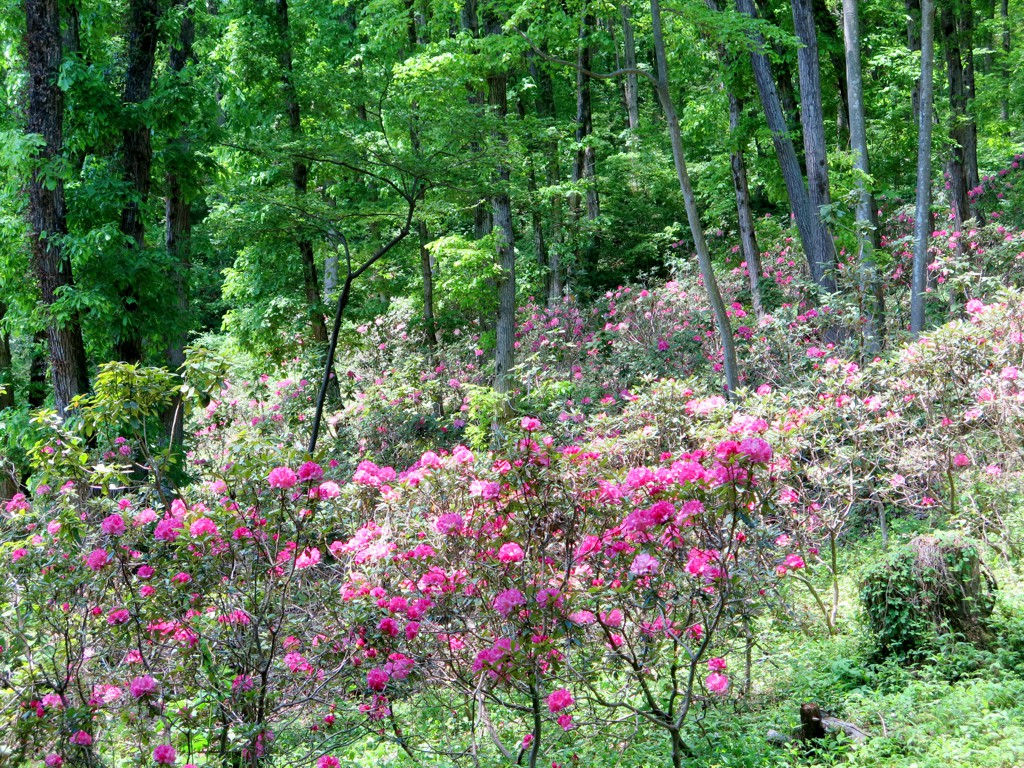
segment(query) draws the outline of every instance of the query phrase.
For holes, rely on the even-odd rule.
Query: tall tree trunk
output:
[[[680,125],[671,93],[661,17],[660,0],[650,0],[653,40],[657,67],[656,90],[665,115],[671,143],[674,163],[703,282],[716,323],[720,342],[722,346],[725,379],[723,388],[730,398],[739,388],[739,378],[732,329],[720,291],[707,246],[696,200],[687,169]]]
[[[934,40],[935,0],[921,0],[921,69],[920,114],[918,124],[918,142],[917,179],[911,305],[911,332],[915,337],[923,330],[925,319],[925,297],[927,286],[928,249],[931,231],[931,147],[933,114]]]
[[[0,301],[0,410],[12,407],[15,405],[12,358],[10,345],[9,334],[4,325],[7,308],[4,303]]]
[[[165,223],[165,246],[173,267],[171,276],[176,296],[177,324],[164,354],[170,370],[178,371],[185,361],[185,349],[188,339],[188,326],[190,285],[192,224],[190,206],[182,176],[188,172],[184,165],[188,163],[189,151],[187,140],[183,134],[173,140],[176,146],[175,157],[169,162],[166,174]],[[170,48],[169,69],[180,77],[191,55],[195,31],[191,9],[185,7],[177,43]],[[176,395],[163,418],[172,445],[181,446],[184,440],[184,420],[181,411],[181,396]]]
[[[423,282],[423,301],[424,305],[423,316],[425,332],[425,341],[430,348],[436,347],[438,343],[434,310],[434,264],[429,250],[427,246],[430,240],[427,224],[422,219],[417,222],[419,242],[421,275]]]
[[[560,252],[562,240],[562,197],[558,195],[550,196],[550,226],[549,235],[546,239],[544,253],[547,260],[546,264],[540,265],[547,268],[545,292],[547,302],[550,306],[562,300],[564,286]],[[547,128],[553,126],[557,117],[552,78],[546,69],[539,65],[536,57],[531,57],[529,66],[532,77],[536,85],[536,108],[538,116]],[[550,131],[542,152],[545,157],[545,180],[548,187],[555,187],[561,183],[561,171],[559,153],[559,142],[555,131]]]
[[[591,69],[591,47],[590,40],[596,24],[595,17],[587,12],[579,33],[576,89],[577,105],[575,139],[578,145],[572,171],[572,182],[577,183],[583,182],[585,186],[586,220],[591,223],[599,217],[600,209],[596,185],[595,152],[589,140],[593,131],[591,87],[591,77],[585,73]],[[592,230],[582,237],[578,230],[576,238],[579,257],[587,272],[592,274],[597,266],[597,250]],[[576,192],[570,198],[574,223],[581,220],[580,206],[582,197]]]
[[[907,17],[907,39],[909,51],[913,54],[921,51],[921,7],[920,0],[904,0]],[[916,77],[912,89],[911,98],[915,125],[919,123],[920,94],[920,78]]]
[[[636,48],[632,20],[632,11],[628,0],[619,4],[624,43],[624,65],[626,69],[633,70],[637,68]],[[630,130],[636,130],[639,126],[638,85],[638,79],[636,73],[630,73],[625,76],[624,85],[624,93],[627,110],[628,126]]]
[[[819,288],[828,293],[835,292],[836,286],[834,274],[835,246],[821,219],[819,209],[812,204],[783,113],[763,40],[759,33],[753,32],[751,36],[754,47],[750,54],[761,103],[773,142],[794,217],[808,263],[812,279]],[[737,0],[737,9],[751,18],[757,18],[752,0]]]
[[[29,376],[29,383],[26,400],[31,409],[41,408],[45,404],[50,388],[47,383],[49,350],[48,335],[47,330],[39,330],[32,336]]]
[[[160,12],[160,0],[130,0],[127,36],[127,62],[123,100],[125,108],[125,126],[122,132],[122,153],[123,177],[129,189],[129,197],[121,211],[120,230],[125,240],[125,258],[128,263],[123,271],[121,291],[122,310],[127,318],[116,346],[117,357],[124,362],[137,363],[143,358],[142,333],[137,316],[140,300],[134,283],[145,249],[145,209],[148,204],[151,184],[152,151],[149,126],[143,116],[141,105],[151,96]]]
[[[496,371],[494,388],[499,394],[506,395],[512,391],[511,371],[514,366],[514,345],[516,301],[515,238],[509,189],[510,175],[507,154],[507,137],[504,123],[508,113],[507,94],[507,72],[500,63],[487,76],[488,104],[496,123],[495,136],[499,151],[491,206],[493,225],[497,232],[497,262],[500,272],[497,282],[498,309],[496,325]],[[486,21],[485,28],[488,35],[501,34],[501,21],[493,16]]]
[[[956,231],[961,231],[965,221],[971,218],[969,193],[970,189],[967,154],[970,141],[968,110],[968,98],[961,44],[962,40],[953,3],[959,0],[943,0],[939,17],[939,24],[946,64],[951,115],[950,136],[952,143],[949,149],[946,165],[949,188],[949,199]]]
[[[799,106],[797,100],[792,58],[789,48],[774,38],[770,44],[774,53],[773,70],[778,99],[802,168],[804,162],[802,154],[803,150],[802,129]],[[756,0],[756,10],[765,20],[778,27],[783,27],[783,22],[778,17],[775,8],[769,0]]]
[[[740,247],[747,268],[753,311],[759,320],[764,314],[760,288],[760,278],[762,271],[754,221],[751,207],[744,153],[745,138],[741,134],[742,103],[730,90],[728,94],[730,114],[730,136],[732,144],[730,159],[732,176],[737,207]]]
[[[828,164],[823,118],[818,49],[812,0],[791,0],[791,5],[794,27],[801,46],[798,51],[798,64],[801,101],[801,121],[803,132],[806,172],[811,204],[817,209],[830,203]]]
[[[875,201],[866,180],[871,176],[868,150],[860,48],[861,43],[858,0],[843,0],[843,16],[845,47],[846,77],[848,84],[851,143],[854,156],[854,167],[860,174],[857,180],[858,198],[856,218],[862,311],[866,319],[865,335],[867,351],[872,354],[879,350],[884,331],[884,288],[880,280],[874,254],[879,243]]]
[[[294,80],[291,31],[289,17],[288,0],[276,0],[276,19],[280,36],[279,61],[285,106],[288,118],[289,130],[293,141],[299,140],[302,135],[301,112]],[[312,335],[315,342],[324,343],[328,342],[328,331],[322,311],[318,276],[313,243],[304,232],[299,237],[297,244],[302,267],[305,298],[310,319]],[[307,162],[296,158],[292,165],[292,183],[296,197],[301,200],[307,193],[310,168]]]
[[[839,148],[843,149],[849,146],[850,140],[849,90],[844,53],[843,37],[835,17],[824,0],[813,0],[813,15],[820,33],[820,41],[832,67],[837,89],[837,123]]]
[[[1003,121],[1009,121],[1009,103],[1007,95],[1011,86],[1009,63],[1011,44],[1008,8],[1008,0],[1001,0],[1000,7],[1002,60],[1001,68],[1003,79],[1000,102],[1000,116]]]
[[[36,163],[28,183],[28,213],[32,262],[39,284],[42,303],[48,310],[56,302],[59,294],[73,286],[71,262],[63,248],[63,238],[67,233],[64,185],[59,173],[50,175],[48,166],[56,163],[63,149],[63,95],[58,83],[62,60],[62,49],[58,0],[24,0],[26,23],[24,45],[28,81],[27,92],[27,133],[40,136],[43,142],[35,154]],[[65,314],[62,320],[51,311],[47,317],[50,360],[56,408],[64,416],[72,398],[88,390],[85,353],[81,327],[77,313]]]

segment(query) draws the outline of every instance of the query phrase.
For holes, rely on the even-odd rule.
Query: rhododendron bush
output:
[[[203,481],[175,492],[143,482],[136,489],[96,487],[102,471],[6,504],[8,570],[1,663],[18,701],[4,741],[21,758],[91,764],[132,751],[160,763],[255,764],[276,759],[301,763],[327,757],[363,732],[376,733],[412,753],[438,749],[419,728],[416,711],[426,699],[475,714],[451,738],[453,750],[486,749],[525,754],[534,765],[551,742],[593,736],[632,713],[665,733],[667,751],[682,759],[686,717],[748,683],[727,664],[760,606],[777,557],[765,512],[774,496],[772,447],[759,437],[723,441],[641,466],[550,437],[538,419],[526,418],[497,452],[429,452],[401,472],[364,460],[348,478],[308,460],[278,463],[257,457],[208,467]],[[488,723],[488,745],[478,744],[480,723]]]

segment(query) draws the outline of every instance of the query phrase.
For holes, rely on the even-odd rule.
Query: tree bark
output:
[[[1007,96],[1011,86],[1009,63],[1009,57],[1011,49],[1011,44],[1008,7],[1008,0],[1001,0],[1000,7],[1002,60],[1001,69],[1003,77],[1002,94],[1000,100],[1000,116],[1003,121],[1009,121],[1009,102]]]
[[[830,204],[828,165],[821,96],[820,71],[817,38],[812,0],[791,0],[791,5],[794,27],[798,38],[802,44],[798,51],[798,66],[801,101],[801,113],[807,181],[811,204],[817,209]]]
[[[577,104],[575,138],[577,149],[572,170],[572,181],[576,184],[583,182],[585,187],[586,219],[589,223],[595,221],[601,213],[596,182],[596,162],[594,148],[589,142],[593,130],[592,113],[591,78],[587,73],[591,68],[591,51],[590,38],[596,24],[595,17],[588,12],[584,17],[583,24],[579,32],[576,83]],[[583,237],[577,232],[578,261],[584,265],[586,271],[592,274],[597,266],[597,250],[592,231]],[[577,192],[570,197],[573,221],[577,223],[581,220],[581,197]]]
[[[800,110],[797,100],[792,58],[789,49],[776,39],[769,43],[775,55],[772,65],[778,97],[801,167],[804,162],[802,155],[803,146]],[[756,10],[765,20],[778,27],[783,27],[782,22],[777,16],[775,9],[769,0],[756,0]]]
[[[171,276],[176,298],[176,327],[165,352],[165,356],[169,369],[178,371],[185,361],[185,348],[187,344],[190,288],[192,226],[190,204],[182,177],[189,154],[188,142],[183,134],[173,140],[176,147],[175,157],[169,161],[165,179],[166,185],[165,212],[165,246],[173,267]],[[170,50],[169,61],[170,71],[180,76],[191,56],[195,30],[191,9],[185,7],[177,42]],[[181,396],[176,395],[164,417],[164,422],[172,445],[181,446],[184,440],[184,421],[180,412]]]
[[[762,37],[755,32],[751,34],[754,48],[751,52],[752,65],[761,102],[773,142],[794,217],[808,263],[812,279],[823,292],[832,293],[836,290],[834,271],[835,249],[831,236],[825,228],[818,209],[812,203],[786,123]],[[757,18],[753,0],[737,0],[737,9],[751,18]]]
[[[500,272],[496,286],[499,305],[496,324],[496,367],[494,388],[499,394],[508,395],[512,389],[511,371],[514,366],[514,345],[516,301],[515,238],[509,189],[511,174],[506,155],[507,139],[504,123],[508,113],[507,94],[507,71],[499,63],[487,76],[488,104],[495,123],[495,139],[499,149],[499,161],[495,173],[494,191],[491,197],[492,224],[497,231],[497,262]],[[484,26],[488,35],[501,34],[501,23],[496,17],[490,17]]]
[[[867,141],[861,58],[861,43],[858,0],[843,0],[843,17],[845,48],[846,78],[848,85],[851,145],[854,156],[854,167],[860,174],[857,180],[858,199],[856,219],[862,312],[866,320],[865,330],[866,348],[870,355],[879,351],[884,331],[884,289],[879,278],[874,253],[879,244],[875,201],[867,180],[871,176]]]
[[[730,136],[732,144],[730,159],[733,183],[737,207],[740,247],[747,268],[753,311],[759,320],[764,314],[760,288],[761,265],[754,221],[751,207],[747,175],[745,166],[744,151],[745,138],[741,134],[742,103],[730,90],[728,94],[730,113]]]
[[[148,203],[151,185],[152,150],[149,126],[143,116],[140,106],[151,96],[158,35],[160,0],[131,0],[128,11],[127,50],[127,63],[123,96],[125,126],[122,132],[122,153],[123,177],[129,189],[129,196],[121,211],[120,229],[125,241],[125,259],[129,261],[123,273],[127,278],[120,289],[122,308],[127,320],[115,345],[118,359],[130,363],[140,362],[143,353],[142,333],[137,316],[140,300],[132,277],[138,273],[134,263],[141,262],[145,248],[145,209]]]
[[[915,224],[911,304],[911,333],[916,337],[923,330],[925,319],[925,296],[927,284],[928,249],[931,232],[931,149],[933,110],[934,34],[935,0],[921,0],[921,71],[920,112],[918,124],[918,146]]]
[[[417,222],[419,243],[421,274],[423,282],[423,290],[425,341],[430,348],[436,347],[438,343],[434,310],[434,303],[433,280],[434,272],[431,254],[427,246],[429,239],[428,227],[422,219]]]
[[[627,70],[635,70],[637,66],[636,49],[632,20],[632,12],[629,2],[620,2],[619,7],[622,25],[624,44],[624,65]],[[630,130],[637,130],[639,126],[638,79],[634,71],[625,76],[624,85],[624,92],[627,109],[628,126]]]
[[[560,258],[560,251],[562,239],[562,197],[558,195],[550,196],[550,227],[544,250],[547,272],[545,291],[547,303],[552,305],[562,300],[564,286],[563,272]],[[537,86],[536,105],[537,114],[546,127],[552,126],[557,118],[552,78],[545,68],[539,65],[535,57],[531,57],[529,66],[532,77]],[[545,174],[547,186],[553,187],[561,184],[561,171],[559,153],[559,144],[556,132],[551,130],[542,153],[545,155]]]
[[[276,0],[276,19],[280,36],[279,60],[284,98],[290,133],[293,141],[302,137],[301,112],[294,77],[291,34],[288,7],[288,0]],[[310,319],[312,335],[315,342],[324,343],[328,342],[328,333],[325,319],[320,307],[321,298],[313,243],[306,234],[300,234],[297,244],[302,267],[305,298]],[[296,197],[301,200],[307,193],[310,168],[306,161],[295,159],[292,165],[292,184]]]
[[[693,190],[687,169],[680,125],[671,94],[661,17],[660,0],[650,0],[653,40],[657,67],[656,90],[664,112],[669,132],[677,178],[681,191],[705,289],[715,320],[723,353],[724,391],[731,398],[739,387],[739,380],[732,329],[713,268]]]
[[[62,48],[58,0],[24,0],[26,22],[24,42],[25,58],[28,75],[27,95],[27,133],[40,136],[43,143],[35,154],[36,163],[28,183],[28,213],[32,261],[44,307],[50,309],[64,291],[73,288],[71,263],[63,248],[63,237],[67,234],[64,183],[59,173],[49,173],[63,150],[63,94],[57,83],[62,61]],[[80,322],[76,312],[61,322],[50,311],[47,330],[55,403],[58,412],[63,418],[73,397],[88,390],[85,353]]]
[[[949,149],[946,164],[946,171],[949,188],[949,200],[953,217],[955,230],[959,232],[963,229],[964,222],[971,218],[969,190],[971,189],[968,170],[970,135],[968,111],[968,90],[961,45],[963,41],[958,25],[957,14],[952,4],[958,0],[944,0],[939,15],[939,24],[946,64],[951,115],[950,136],[952,143]]]
[[[921,49],[921,33],[920,29],[921,9],[920,0],[904,0],[907,17],[907,36],[908,48],[911,53],[919,53]],[[920,94],[920,80],[918,76],[913,83],[911,98],[915,125],[919,123]]]
[[[12,357],[10,345],[9,334],[3,324],[7,310],[6,305],[0,301],[0,410],[14,406],[15,402],[12,363]]]
[[[824,0],[813,0],[813,15],[820,32],[820,40],[833,70],[837,92],[837,119],[838,141],[840,149],[845,149],[850,143],[849,88],[845,61],[843,37],[836,19]]]

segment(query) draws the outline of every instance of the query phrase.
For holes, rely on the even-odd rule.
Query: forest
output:
[[[0,766],[286,768],[824,768],[1013,768],[1024,765],[1024,79],[1024,6],[1010,0],[21,0],[0,12]]]

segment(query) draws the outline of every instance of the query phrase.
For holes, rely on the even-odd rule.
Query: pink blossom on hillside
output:
[[[390,678],[389,674],[383,668],[375,668],[368,671],[367,676],[367,686],[372,690],[378,692],[384,691]]]
[[[298,471],[297,475],[299,480],[304,482],[306,481],[317,480],[323,477],[324,472],[320,465],[313,462],[305,462]]]
[[[296,569],[301,570],[315,566],[320,562],[321,558],[320,550],[316,548],[307,548],[296,558],[295,563]]]
[[[497,498],[500,494],[500,488],[499,483],[491,481],[477,480],[473,480],[470,484],[470,496],[479,497],[485,500],[492,500]]]
[[[90,570],[99,571],[109,563],[109,556],[106,550],[101,548],[97,548],[90,552],[85,558],[85,563]]]
[[[157,683],[155,679],[149,675],[145,675],[131,679],[129,686],[129,692],[133,698],[138,699],[155,693],[157,689]]]
[[[574,705],[574,699],[570,691],[564,688],[553,691],[547,698],[548,709],[552,713],[558,713]]]
[[[176,751],[173,746],[166,744],[156,745],[153,751],[153,758],[155,763],[162,765],[173,765],[176,760]]]
[[[126,528],[124,520],[121,515],[115,513],[105,518],[101,523],[101,529],[105,534],[113,536],[120,536],[125,532]]]
[[[447,535],[457,535],[461,533],[464,525],[464,521],[461,515],[454,513],[447,513],[439,516],[435,523],[435,529],[440,533]]]
[[[513,542],[507,542],[500,547],[498,553],[498,558],[501,562],[508,563],[513,563],[522,561],[524,557],[524,553],[521,546],[517,543]]]
[[[190,526],[189,531],[190,535],[195,538],[203,536],[217,536],[219,532],[217,525],[211,520],[205,517],[201,517],[193,522]]]
[[[288,467],[281,466],[272,469],[267,478],[269,486],[273,488],[284,489],[288,489],[294,486],[298,480],[296,473]]]
[[[496,611],[506,618],[512,611],[526,603],[526,597],[518,590],[513,588],[504,591],[496,596],[493,601],[493,606]]]
[[[705,686],[709,692],[720,695],[727,692],[729,685],[729,681],[727,676],[714,672],[705,677]]]
[[[630,573],[636,576],[647,576],[657,573],[660,565],[659,560],[647,553],[640,553],[633,561],[630,567]]]

